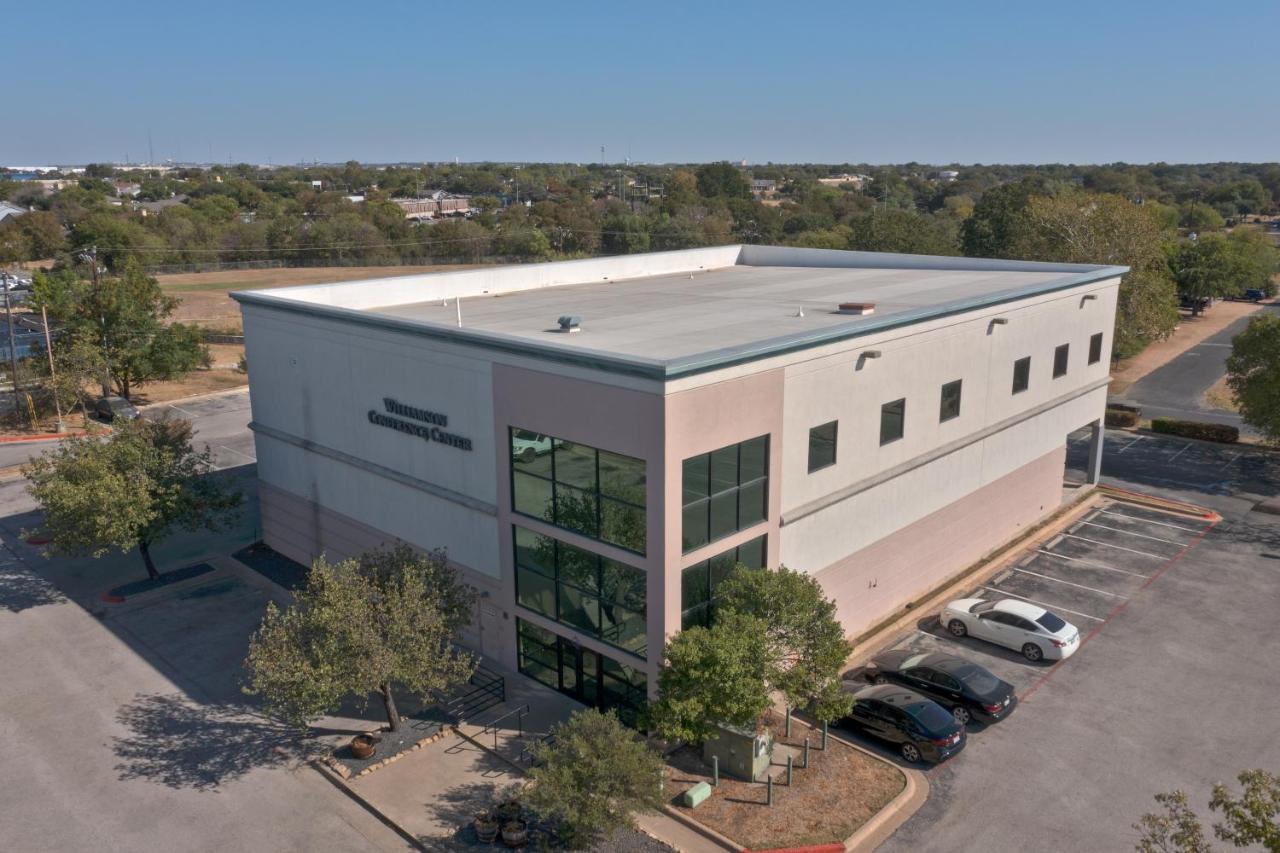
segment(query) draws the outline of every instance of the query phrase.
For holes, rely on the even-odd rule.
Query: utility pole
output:
[[[16,347],[10,295],[10,278],[8,273],[0,273],[0,282],[3,286],[4,292],[4,302],[8,332],[8,340],[11,370],[12,387],[15,421],[21,423],[22,413],[19,396],[18,366],[16,352]]]
[[[107,357],[107,336],[105,314],[101,311],[102,299],[100,291],[98,257],[98,247],[92,246],[88,253],[92,267],[92,280],[95,299],[99,301],[100,311],[100,322],[102,329],[103,366],[100,381],[102,396],[110,396],[111,391],[110,382],[110,369]]]
[[[46,307],[41,305],[42,321],[50,372],[50,378],[57,417],[57,433],[65,433],[65,425],[58,395],[54,360],[51,343],[51,338]]]

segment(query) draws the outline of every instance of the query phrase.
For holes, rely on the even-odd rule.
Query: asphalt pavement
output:
[[[1210,407],[1204,403],[1204,393],[1224,376],[1233,338],[1242,331],[1256,313],[1241,318],[1136,382],[1111,400],[1140,407],[1144,418],[1163,417],[1211,422],[1236,426],[1244,434],[1254,434],[1236,413]],[[1280,312],[1280,305],[1267,305],[1262,311]]]

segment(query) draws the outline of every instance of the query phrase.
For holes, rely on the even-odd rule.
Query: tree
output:
[[[741,198],[746,199],[751,197],[751,184],[741,170],[726,162],[704,164],[696,169],[696,181],[699,194],[705,198]]]
[[[31,495],[45,512],[44,531],[49,538],[48,553],[100,557],[116,547],[123,553],[136,545],[151,579],[160,577],[150,553],[151,546],[176,530],[221,529],[235,521],[242,498],[239,492],[229,492],[212,476],[211,452],[193,450],[191,423],[179,419],[154,421],[141,418],[120,423],[106,440],[88,436],[70,436],[23,468]]]
[[[1238,287],[1232,246],[1224,235],[1211,233],[1203,235],[1196,240],[1186,240],[1170,244],[1167,249],[1168,264],[1179,293],[1195,298],[1193,314],[1199,314],[1199,300],[1224,297],[1244,290]]]
[[[178,300],[162,291],[155,278],[146,275],[134,261],[128,261],[121,275],[104,277],[96,284],[83,281],[70,270],[35,276],[31,303],[35,309],[46,308],[50,318],[72,341],[87,342],[97,350],[100,363],[120,395],[128,399],[136,386],[148,382],[175,379],[193,370],[210,365],[209,352],[198,327],[165,322],[177,307]]]
[[[1236,399],[1243,421],[1259,430],[1269,441],[1280,442],[1280,317],[1272,314],[1258,314],[1251,319],[1245,330],[1233,339],[1231,353],[1227,361],[1227,383]]]
[[[1237,797],[1222,783],[1215,784],[1209,803],[1211,812],[1222,814],[1222,820],[1213,825],[1214,836],[1239,848],[1258,846],[1273,853],[1280,850],[1280,777],[1259,769],[1244,770],[1236,777],[1244,791]],[[1211,848],[1205,839],[1200,821],[1188,804],[1188,796],[1183,790],[1155,795],[1156,802],[1164,808],[1164,813],[1147,813],[1133,826],[1142,834],[1136,846],[1137,853],[1210,853]]]
[[[633,825],[632,813],[657,811],[662,805],[663,761],[611,712],[604,713],[590,708],[574,713],[569,720],[553,727],[551,741],[538,743],[531,749],[536,763],[529,773],[530,785],[521,797],[526,804],[541,814],[559,820],[561,838],[571,847],[585,846],[601,835],[608,835],[620,827]]]
[[[1276,288],[1273,277],[1280,268],[1280,253],[1270,239],[1261,229],[1250,226],[1236,226],[1227,237],[1231,253],[1232,270],[1235,277],[1235,293],[1242,293],[1248,289],[1262,290],[1269,296],[1275,294]]]
[[[770,705],[769,688],[766,678],[766,657],[765,626],[754,618],[738,614],[723,614],[710,629],[698,626],[681,631],[669,639],[664,650],[664,663],[658,677],[659,698],[648,708],[654,731],[666,739],[700,744],[716,732],[718,723],[752,729]]]
[[[835,602],[825,596],[821,586],[812,576],[780,566],[776,571],[749,570],[739,566],[717,588],[718,599],[717,622],[732,614],[749,617],[764,627],[765,677],[770,689],[780,692],[791,707],[809,707],[818,719],[829,721],[844,716],[850,709],[850,697],[842,690],[840,677],[851,647],[835,614]]]
[[[390,730],[398,731],[402,723],[393,690],[400,685],[422,700],[467,680],[475,670],[475,658],[454,645],[458,630],[469,622],[476,598],[476,590],[459,582],[443,551],[420,554],[404,544],[333,564],[320,557],[311,567],[305,588],[297,594],[296,603],[282,612],[271,603],[252,639],[245,663],[249,676],[244,692],[262,696],[270,712],[299,727],[338,709],[344,699],[353,695],[364,705],[373,693],[381,698]]]
[[[971,216],[965,220],[961,229],[961,247],[963,254],[970,257],[993,258],[1013,258],[1026,226],[1024,214],[1031,197],[1051,195],[1044,181],[1031,178],[1027,178],[987,190],[975,205]]]
[[[1218,230],[1226,226],[1223,218],[1212,206],[1199,202],[1189,202],[1179,207],[1179,226],[1197,232],[1203,231]]]

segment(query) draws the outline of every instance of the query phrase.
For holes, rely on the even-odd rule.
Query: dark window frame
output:
[[[942,384],[940,391],[939,416],[939,423],[944,423],[960,416],[962,409],[962,378]],[[954,401],[954,411],[948,413],[948,388],[955,388]]]
[[[833,420],[811,428],[809,432],[808,467],[808,474],[834,466],[838,459],[838,420]],[[829,446],[829,458],[826,462],[819,458],[819,464],[815,464],[815,449],[822,450]],[[830,439],[821,436],[817,437],[818,444],[815,448],[815,433],[830,427]]]
[[[1070,343],[1064,343],[1055,347],[1054,354],[1052,377],[1056,379],[1067,375],[1069,367],[1070,351]]]
[[[905,421],[906,397],[882,404],[880,412],[880,430],[879,443],[882,447],[900,440],[905,437]],[[896,415],[898,421],[897,434],[886,437],[886,415],[892,414],[889,407],[896,407],[900,408]]]
[[[519,525],[512,525],[513,566],[516,605],[522,610],[537,614],[555,623],[590,636],[623,653],[645,660],[649,643],[647,615],[648,575],[643,569],[601,555]],[[644,583],[644,591],[637,608],[625,603],[612,602],[616,607],[638,617],[644,628],[644,648],[628,649],[607,636],[605,631],[584,626],[564,618],[562,603],[565,589],[595,600],[599,609],[603,611],[606,589],[605,581],[606,561],[623,566],[635,572]],[[552,543],[552,574],[548,574],[540,567],[521,561],[520,555],[519,534],[521,530],[529,534],[547,539]],[[544,613],[522,602],[521,578],[523,573],[532,574],[552,583],[552,614]],[[594,589],[563,576],[561,555],[563,548],[571,548],[592,558],[595,583]],[[598,610],[595,624],[602,627],[604,622]]]
[[[523,674],[547,685],[531,670],[530,661],[542,670],[553,669],[556,684],[547,686],[603,709],[616,709],[621,720],[629,725],[637,725],[647,704],[648,678],[644,671],[633,665],[577,644],[570,639],[517,615],[516,619],[517,669]],[[577,677],[578,670],[587,670],[579,663],[583,656],[594,657],[595,696],[586,696]],[[526,652],[526,643],[555,658],[554,667]],[[574,673],[574,682],[566,687],[564,676],[567,665]],[[550,634],[554,639],[549,643],[536,634]]]
[[[1104,338],[1102,331],[1091,335],[1087,364],[1092,365],[1101,361]]]
[[[1014,361],[1013,370],[1012,395],[1022,393],[1028,390],[1030,383],[1031,361],[1031,356],[1025,356]]]
[[[575,483],[557,478],[556,473],[558,450],[561,445],[568,443],[563,439],[522,427],[508,426],[508,452],[511,507],[514,514],[533,519],[640,556],[645,556],[647,551],[648,519],[647,503],[648,467],[646,460],[610,450],[573,442],[575,449],[590,450],[594,456],[593,467],[594,489],[586,489]],[[640,463],[645,477],[645,502],[641,504],[603,490],[600,476],[601,468],[600,458],[601,452]],[[645,523],[640,549],[605,538],[605,507],[608,501],[639,512]],[[514,435],[517,431],[546,436],[551,441],[550,464],[551,477],[518,468],[514,450]],[[551,518],[533,515],[518,508],[516,490],[517,476],[530,478],[550,485],[551,503]],[[586,531],[561,523],[560,512],[561,494],[570,490],[595,500],[594,532]]]
[[[769,516],[769,498],[768,491],[771,436],[767,433],[682,460],[682,493],[681,522],[682,553],[689,553],[767,521]],[[735,462],[735,484],[715,492],[713,458],[718,455],[722,458],[727,451],[733,451]],[[757,441],[763,448],[761,475],[743,480],[743,450]],[[688,471],[699,464],[703,466],[703,474],[698,481],[707,483],[705,491],[697,490],[695,497],[690,498]],[[722,530],[716,530],[716,510],[724,511],[730,498],[733,503],[733,525]],[[759,491],[760,508],[758,518],[744,514],[743,494],[753,495]],[[691,516],[698,516],[697,532],[706,536],[690,539],[688,525]],[[754,511],[754,506],[748,506],[747,510]]]
[[[767,566],[767,534],[762,534],[725,551],[685,567],[681,571],[681,630],[698,625],[709,627],[714,617],[714,611],[717,599],[715,591],[718,584],[711,570],[711,563],[732,553],[733,569],[741,564],[752,570],[764,570]],[[705,598],[693,603],[686,601],[685,594],[687,588],[686,579],[693,573],[702,573],[705,577]],[[742,550],[755,545],[759,542],[760,566],[753,566],[742,560]]]

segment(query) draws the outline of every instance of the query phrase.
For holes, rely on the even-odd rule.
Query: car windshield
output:
[[[1035,620],[1051,633],[1056,633],[1064,628],[1066,624],[1063,620],[1054,614],[1047,611]]]
[[[517,429],[514,433],[515,438],[527,441],[538,441],[538,435],[529,431]]]
[[[995,692],[1000,687],[1000,680],[983,668],[976,666],[971,666],[956,670],[951,673],[968,687],[973,693],[981,696]]]
[[[909,706],[904,709],[921,727],[927,734],[935,734],[940,733],[954,726],[954,716],[935,703],[929,702]]]
[[[972,613],[980,613],[985,612],[994,607],[995,602],[989,601],[981,601],[973,606],[970,611]]]

